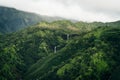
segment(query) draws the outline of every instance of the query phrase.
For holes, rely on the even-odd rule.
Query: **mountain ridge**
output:
[[[18,10],[14,8],[12,8],[0,6],[0,16],[1,14],[0,23],[0,32],[3,33],[8,33],[17,31],[23,28],[28,27],[32,25],[36,24],[41,21],[45,21],[50,22],[58,20],[62,20],[64,18],[56,17],[52,17],[41,15],[34,13],[27,12]]]

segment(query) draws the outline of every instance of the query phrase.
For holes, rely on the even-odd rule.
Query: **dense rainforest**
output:
[[[103,23],[99,22],[88,23],[84,22],[76,22],[74,23],[70,21],[65,20],[61,20],[61,21],[48,22],[44,22],[44,21],[30,27],[20,30],[16,32],[5,34],[0,34],[0,80],[120,80],[120,63],[119,65],[120,59],[120,25],[119,27],[120,22]]]

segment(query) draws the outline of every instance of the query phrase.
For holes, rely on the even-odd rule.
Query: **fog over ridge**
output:
[[[0,0],[0,5],[11,7],[13,7],[21,10],[33,12],[43,15],[52,16],[56,16],[63,17],[65,18],[78,20],[83,21],[90,21],[88,22],[95,21],[99,21],[106,22],[120,20],[120,0]]]

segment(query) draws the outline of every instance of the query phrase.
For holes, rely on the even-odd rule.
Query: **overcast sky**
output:
[[[95,21],[99,21],[106,22],[120,20],[120,0],[0,0],[0,5],[4,6],[13,7],[21,10],[33,12],[43,15],[53,16],[57,16],[66,18],[70,19],[74,19],[82,21],[90,21],[88,22]]]

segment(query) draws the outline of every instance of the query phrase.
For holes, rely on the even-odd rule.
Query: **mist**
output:
[[[10,7],[14,7],[14,8],[26,11],[37,13],[42,15],[53,16],[63,17],[64,18],[77,20],[82,21],[86,21],[90,22],[94,21],[109,22],[113,21],[120,20],[120,14],[119,16],[120,10],[120,1],[118,0],[0,0],[0,5]]]

